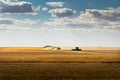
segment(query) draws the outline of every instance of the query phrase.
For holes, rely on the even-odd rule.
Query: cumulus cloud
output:
[[[55,9],[52,9],[48,12],[51,13],[52,17],[60,17],[58,18],[64,17],[68,17],[76,13],[76,11],[68,8],[59,8]]]
[[[61,1],[57,2],[46,2],[46,4],[52,7],[63,7],[64,3],[65,2],[59,2]]]
[[[79,28],[88,29],[99,30],[103,31],[106,30],[108,31],[120,29],[120,7],[116,8],[110,8],[105,10],[89,9],[88,9],[84,12],[80,14],[80,16],[73,18],[58,18],[52,19],[49,21],[44,23],[44,25],[51,26],[68,26],[74,28]],[[56,17],[56,16],[59,17],[59,12],[58,14],[56,10],[54,11],[50,11],[52,15]]]
[[[47,7],[43,7],[42,10],[43,11],[48,11],[48,8]]]
[[[119,7],[115,9],[113,8],[106,10],[89,10],[88,8],[87,12],[90,13],[88,14],[95,18],[109,21],[116,21],[120,20],[120,7]]]
[[[32,5],[32,3],[23,1],[19,2],[14,2],[2,0],[1,2],[0,0],[0,13],[29,13],[34,12],[40,8],[39,5],[37,8],[33,8]]]

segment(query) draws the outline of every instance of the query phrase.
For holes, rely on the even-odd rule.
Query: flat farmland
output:
[[[15,51],[13,47],[12,49],[1,48],[0,51],[0,80],[120,80],[120,51],[119,49],[111,50],[89,50],[91,49],[80,51],[61,50],[57,51],[45,51],[41,49],[41,51],[39,48],[35,49],[31,48],[27,49],[23,48],[22,49],[16,48],[16,50]]]
[[[113,51],[114,50],[110,51],[100,51],[96,50],[98,51],[92,50],[87,50],[83,51],[46,51],[30,52],[0,52],[0,62],[39,62],[43,63],[41,62],[51,63],[49,62],[54,63],[59,63],[57,62],[66,63],[70,63],[74,62],[77,63],[81,62],[79,63],[85,63],[83,62],[87,63],[91,62],[93,63],[98,62],[105,63],[103,62],[111,63],[116,62],[114,63],[119,63],[120,61],[120,51],[115,51],[117,50]]]

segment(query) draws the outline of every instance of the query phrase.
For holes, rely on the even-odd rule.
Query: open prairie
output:
[[[84,48],[83,51],[74,51],[66,50],[50,51],[46,51],[41,48],[0,48],[0,80],[119,80],[120,78],[120,48],[108,49],[101,48],[97,49]]]

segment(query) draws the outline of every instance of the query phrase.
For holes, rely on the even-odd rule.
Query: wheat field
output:
[[[103,49],[99,50],[95,48],[95,50],[92,49],[94,48],[88,48],[82,50],[84,51],[78,51],[62,50],[55,51],[47,50],[47,51],[42,48],[0,48],[0,62],[51,62],[55,63],[60,62],[62,63],[77,62],[75,63],[80,62],[82,63],[87,62],[102,62],[100,63],[109,62],[120,62],[120,50],[117,50],[115,47],[115,50],[108,48],[108,51],[107,49]]]
[[[46,51],[42,48],[0,48],[0,80],[120,80],[120,49],[117,48],[113,49],[106,49],[101,49],[101,50],[97,48],[93,49],[94,48],[84,48],[83,51],[71,51],[67,49],[68,50],[51,51],[51,50]]]

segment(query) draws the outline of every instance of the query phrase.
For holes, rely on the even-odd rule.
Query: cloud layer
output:
[[[52,17],[60,17],[58,18],[64,17],[68,17],[76,13],[76,11],[68,8],[59,8],[55,9],[52,9],[48,12],[51,13]]]
[[[10,20],[6,19],[2,19],[2,21],[0,18],[0,25],[3,24],[8,24],[9,25],[14,23]]]
[[[90,29],[99,30],[103,31],[106,30],[108,31],[120,29],[120,7],[116,8],[110,8],[105,10],[89,9],[88,9],[84,12],[80,14],[81,15],[75,18],[60,18],[52,19],[49,21],[44,23],[45,25],[50,26],[68,26],[74,28]],[[50,11],[53,16],[58,17],[65,17],[63,16],[65,13],[65,16],[67,11],[66,10],[64,11],[63,9],[63,13],[60,9],[60,11],[55,9],[55,10]],[[68,11],[67,15],[69,13]]]
[[[32,30],[31,26],[37,24],[37,22],[33,20],[27,19],[21,20],[10,18],[1,18],[0,21],[0,30],[4,30],[8,31],[15,30]]]
[[[43,23],[41,23],[37,24],[37,28],[38,26],[39,25],[44,27],[48,27],[47,28],[46,30],[50,29],[55,30],[66,30],[70,31],[75,30],[79,31],[84,30],[89,30],[93,31],[97,30],[102,31],[119,31],[120,29],[120,7],[116,8],[109,7],[109,8],[102,10],[104,9],[86,9],[85,11],[81,11],[80,15],[76,17],[72,17],[72,19],[70,16],[74,15],[76,12],[77,11],[69,8],[63,8],[65,3],[66,2],[62,2],[58,1],[60,2],[46,2],[45,4],[49,5],[46,7],[43,6],[42,11],[48,11],[48,13],[50,13],[52,17],[49,18]],[[17,19],[11,18],[13,17],[9,15],[9,17],[4,16],[4,15],[8,15],[8,14],[3,14],[6,13],[12,14],[10,13],[25,13],[30,14],[39,11],[41,7],[40,6],[36,7],[34,7],[33,8],[32,3],[24,1],[6,0],[0,0],[0,14],[2,15],[5,17],[1,18],[0,19],[0,28],[3,29],[7,27],[8,26],[13,26],[17,28],[18,27],[22,29],[23,27],[20,26],[31,26],[37,23],[37,20],[34,21],[29,19],[23,19],[15,18]],[[52,7],[47,7],[50,6]],[[50,10],[47,9],[49,8]],[[46,16],[46,14],[44,15]],[[48,14],[47,16],[48,18]],[[39,16],[40,18],[40,15]]]

